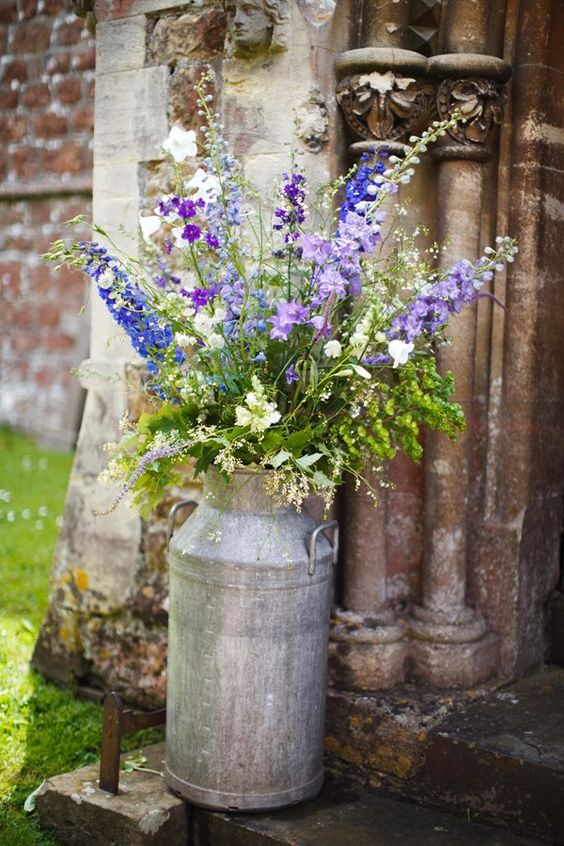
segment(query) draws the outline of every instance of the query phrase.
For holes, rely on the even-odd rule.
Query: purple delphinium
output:
[[[268,322],[272,325],[270,336],[272,340],[281,340],[286,341],[292,329],[295,325],[302,324],[306,321],[309,313],[308,308],[294,301],[292,302],[283,302],[276,305],[277,311],[277,315],[268,318]]]
[[[314,261],[317,265],[321,265],[326,261],[330,254],[331,250],[331,243],[315,233],[310,235],[301,235],[300,243],[302,250],[302,258],[307,261]]]
[[[145,294],[130,281],[123,266],[102,247],[95,242],[83,241],[79,243],[80,253],[86,259],[82,269],[97,283],[98,292],[116,323],[124,330],[129,337],[133,347],[143,358],[147,359],[147,369],[153,374],[159,373],[159,362],[163,361],[166,353],[173,343],[174,333],[171,324],[163,321],[151,307]],[[177,346],[174,351],[174,360],[180,365],[185,359],[184,353]]]
[[[274,216],[278,219],[273,225],[273,229],[279,231],[286,229],[284,239],[286,243],[294,243],[300,236],[298,229],[305,219],[305,176],[298,172],[282,175],[284,182],[281,192],[281,196],[285,206],[274,209]]]
[[[182,239],[187,240],[190,244],[199,239],[201,233],[201,229],[198,225],[194,224],[187,224],[183,229],[181,236]]]
[[[296,370],[294,365],[292,364],[287,369],[285,373],[285,378],[288,385],[292,384],[294,382],[299,381],[299,375]]]
[[[191,298],[194,309],[197,312],[204,307],[216,297],[218,293],[218,286],[213,286],[210,288],[196,288],[190,291],[181,291]]]
[[[341,206],[340,219],[344,221],[349,211],[358,214],[363,214],[367,204],[373,202],[385,182],[382,176],[386,169],[385,164],[381,161],[375,161],[375,152],[365,152],[361,158],[360,165],[346,185],[345,190],[345,197]],[[387,153],[380,151],[380,159],[386,157]]]
[[[480,259],[475,266],[465,258],[455,264],[444,279],[432,286],[426,293],[419,296],[408,306],[404,312],[396,317],[387,333],[389,340],[398,338],[410,343],[420,336],[433,336],[447,321],[450,314],[458,313],[464,305],[475,301],[486,294],[480,291],[481,287],[492,278],[492,272],[484,268],[484,259]]]

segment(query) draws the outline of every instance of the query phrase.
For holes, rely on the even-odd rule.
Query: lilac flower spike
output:
[[[289,385],[294,382],[299,381],[299,375],[296,370],[293,364],[286,370],[285,376],[287,385]]]
[[[331,244],[320,236],[316,234],[310,235],[302,235],[300,242],[302,249],[302,258],[309,261],[313,261],[319,265],[323,264],[329,256],[331,251]]]
[[[289,303],[285,302],[277,303],[277,314],[267,320],[272,326],[270,334],[271,339],[286,341],[293,326],[304,323],[309,313],[309,309],[294,301]]]

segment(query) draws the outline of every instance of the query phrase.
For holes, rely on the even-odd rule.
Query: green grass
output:
[[[0,427],[0,846],[54,846],[58,843],[53,836],[40,830],[34,815],[28,816],[22,811],[25,798],[49,776],[66,772],[98,759],[101,731],[101,705],[75,698],[73,691],[57,687],[29,669],[29,660],[47,603],[49,577],[72,459],[71,453],[57,453],[39,449],[28,439]],[[130,737],[127,747],[131,748],[152,738],[147,735]]]

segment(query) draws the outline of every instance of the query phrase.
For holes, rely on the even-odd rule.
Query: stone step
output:
[[[549,838],[555,843],[564,843],[564,669],[549,667],[469,705],[460,712],[451,715],[430,733],[422,779],[422,789],[426,796],[480,812],[483,818],[502,820],[515,829],[536,833]]]
[[[547,667],[507,687],[489,686],[473,690],[439,691],[412,684],[373,694],[363,694],[333,690],[328,693],[327,747],[332,767],[346,773],[361,773],[366,782],[384,785],[388,792],[463,813],[468,809],[481,821],[502,822],[515,831],[547,838],[553,843],[564,844],[564,668]]]
[[[90,766],[48,780],[37,798],[40,825],[53,831],[61,843],[73,846],[395,846],[540,846],[540,841],[520,836],[419,805],[393,799],[334,777],[329,777],[319,797],[315,800],[276,813],[239,815],[216,813],[189,807],[168,791],[161,777],[150,772],[122,773],[119,796],[111,796],[97,788],[97,766]],[[162,743],[143,750],[149,768],[161,769],[164,750]]]

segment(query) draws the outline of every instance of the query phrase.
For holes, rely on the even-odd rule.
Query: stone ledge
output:
[[[318,799],[279,812],[264,814],[235,814],[215,813],[188,806],[171,794],[160,776],[137,772],[122,775],[120,795],[114,797],[96,788],[97,766],[90,766],[47,781],[37,801],[41,826],[52,829],[61,843],[76,846],[226,846],[373,846],[389,846],[393,843],[409,846],[539,846],[539,842],[500,830],[469,822],[465,817],[456,817],[412,803],[396,800],[330,775]],[[149,765],[160,768],[164,751],[162,743],[143,750]]]
[[[57,776],[46,781],[37,797],[36,803],[41,827],[52,830],[60,842],[72,846],[186,846],[188,841],[187,806],[167,789],[162,778],[154,774],[142,772],[122,773],[120,779],[120,793],[114,796],[98,788],[98,764],[87,766],[67,774]],[[143,749],[148,768],[161,770],[164,757],[164,742]]]

